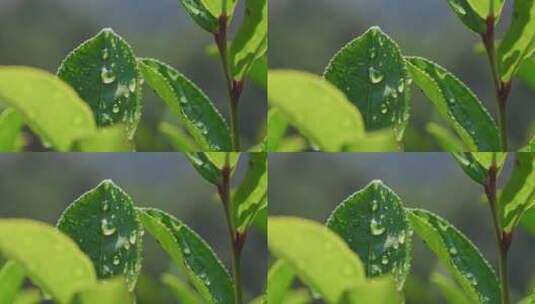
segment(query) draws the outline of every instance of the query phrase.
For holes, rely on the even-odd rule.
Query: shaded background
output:
[[[130,195],[137,206],[159,208],[174,215],[183,221],[203,237],[212,247],[229,269],[231,254],[223,210],[218,202],[215,187],[207,183],[197,174],[183,155],[175,153],[85,154],[27,153],[25,154],[0,154],[0,218],[13,217],[28,218],[45,222],[54,225],[65,208],[82,194],[91,189],[104,179],[110,178]],[[242,266],[244,287],[247,300],[264,292],[267,260],[266,237],[253,228],[244,249]],[[139,298],[137,304],[161,303],[176,303],[165,298],[164,292],[155,295],[148,291],[149,287],[158,281],[160,274],[173,268],[169,258],[147,232],[144,239],[144,258],[142,272],[153,281],[142,279],[138,285],[147,299]],[[243,156],[237,172],[237,180],[240,181],[248,158]]]
[[[160,59],[178,69],[203,89],[216,105],[220,112],[228,119],[229,115],[227,107],[228,99],[224,83],[224,78],[219,59],[207,56],[205,48],[213,43],[212,35],[201,29],[184,11],[178,0],[156,0],[150,1],[134,0],[0,0],[0,65],[21,65],[37,67],[55,73],[64,57],[81,43],[97,34],[102,28],[110,27],[127,40],[138,57],[150,57]],[[158,123],[163,119],[178,121],[168,114],[163,102],[145,84],[144,93],[142,121],[137,133],[137,151],[171,151],[170,147],[157,130]],[[267,109],[265,93],[253,83],[248,81],[241,100],[241,116],[243,144],[247,147],[257,142],[257,136],[263,128]],[[243,8],[237,6],[236,11],[237,17],[234,26],[240,23]]]
[[[324,223],[334,208],[347,197],[366,186],[372,179],[381,179],[399,195],[407,207],[425,208],[444,217],[469,237],[481,250],[483,254],[492,264],[496,266],[496,246],[490,211],[487,205],[482,202],[483,189],[466,175],[448,153],[364,153],[354,154],[304,153],[292,154],[276,153],[269,156],[269,192],[270,216],[279,215],[291,215],[315,220]],[[532,257],[535,250],[535,236],[520,229],[515,232],[509,258],[511,287],[515,299],[531,293],[535,276],[535,261]],[[413,253],[412,274],[406,285],[407,303],[440,303],[437,289],[429,280],[429,273],[437,269],[437,260],[431,252],[415,235]],[[502,183],[507,180],[514,157],[510,157],[501,178]]]
[[[270,43],[269,52],[270,68],[287,68],[304,70],[320,75],[334,54],[344,45],[367,30],[371,26],[378,25],[400,45],[402,52],[406,55],[421,56],[431,59],[452,72],[475,91],[494,117],[497,117],[491,74],[486,55],[476,54],[473,47],[480,41],[480,37],[469,31],[451,10],[445,0],[429,0],[423,1],[404,0],[270,0]],[[535,120],[535,94],[519,81],[515,81],[512,95],[509,102],[509,133],[511,149],[526,143],[535,130],[531,125]],[[411,151],[437,150],[433,140],[426,134],[425,125],[429,120],[443,122],[428,101],[413,87],[413,98],[410,123],[406,138],[406,150]],[[507,1],[498,35],[500,37],[509,24],[512,1]]]

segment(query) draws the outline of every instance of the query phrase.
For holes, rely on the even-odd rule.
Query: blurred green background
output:
[[[0,154],[0,218],[14,217],[38,220],[54,225],[65,208],[78,197],[95,186],[104,179],[110,178],[130,195],[137,206],[153,207],[161,209],[174,215],[183,221],[202,236],[212,247],[228,268],[231,260],[231,252],[223,212],[218,200],[215,187],[204,181],[191,166],[184,156],[179,153],[82,154],[34,153],[24,154]],[[174,303],[165,292],[149,287],[158,282],[161,274],[166,271],[176,271],[171,265],[171,261],[147,232],[144,239],[144,258],[142,272],[152,280],[140,279],[138,304],[163,303]],[[244,249],[242,267],[245,293],[247,300],[264,292],[267,263],[266,237],[253,228],[248,238]],[[237,182],[243,176],[247,158],[243,154],[237,174]]]
[[[292,154],[276,153],[269,156],[269,193],[270,215],[291,215],[315,220],[324,223],[334,208],[347,197],[366,186],[372,179],[381,179],[399,195],[407,207],[425,208],[444,217],[469,237],[480,249],[485,257],[494,265],[497,251],[489,207],[482,202],[483,189],[466,175],[448,153],[363,153],[355,154],[304,153]],[[405,288],[408,304],[441,303],[438,289],[429,280],[430,273],[436,270],[438,261],[427,247],[415,235],[411,276]],[[535,235],[520,229],[515,232],[510,254],[510,276],[512,293],[515,299],[531,293],[535,276],[535,261],[532,257],[535,250]],[[514,157],[510,157],[501,179],[502,183],[507,180]]]
[[[475,52],[474,47],[480,40],[479,36],[469,31],[450,9],[446,0],[428,0],[424,1],[404,0],[272,0],[270,7],[270,43],[269,52],[270,68],[287,68],[303,70],[318,74],[322,74],[332,56],[344,45],[364,32],[371,26],[378,25],[399,44],[404,55],[422,56],[431,59],[451,71],[476,92],[493,116],[497,118],[490,70],[486,56]],[[528,140],[535,132],[533,125],[535,121],[535,92],[531,91],[520,81],[515,81],[512,95],[509,102],[509,134],[511,148],[518,148]],[[444,122],[420,92],[413,88],[413,98],[410,123],[406,138],[406,151],[437,151],[438,147],[424,129],[428,121]],[[498,33],[499,38],[509,24],[512,1],[507,1]]]
[[[201,29],[184,11],[178,0],[157,0],[151,1],[131,0],[0,0],[0,65],[21,65],[37,67],[55,73],[64,57],[82,42],[97,34],[102,28],[110,27],[127,40],[138,57],[150,57],[159,59],[172,65],[200,86],[216,105],[220,112],[228,119],[227,95],[219,59],[209,57],[206,52],[206,47],[214,44],[212,35]],[[173,122],[178,121],[168,113],[166,105],[145,85],[142,121],[137,133],[137,151],[172,151],[165,138],[157,131],[157,124],[164,119]],[[243,143],[247,148],[257,142],[259,133],[263,130],[267,109],[265,92],[249,81],[244,91],[241,101],[241,116]],[[241,20],[243,8],[239,6],[236,10],[237,17],[232,32]]]

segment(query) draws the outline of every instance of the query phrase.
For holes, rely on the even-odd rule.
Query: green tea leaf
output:
[[[325,71],[325,78],[339,88],[360,111],[364,119],[366,130],[372,131],[389,127],[393,127],[399,140],[403,137],[403,133],[409,118],[410,103],[409,74],[399,48],[395,42],[377,27],[372,27],[366,33],[350,42],[339,51],[331,60]]]
[[[200,151],[195,142],[186,134],[178,127],[166,122],[161,122],[158,127],[158,130],[167,137],[174,149],[181,152],[187,152]]]
[[[90,259],[85,255],[71,239],[53,227],[39,222],[20,219],[2,219],[0,223],[0,254],[20,265],[31,280],[61,304],[68,304],[77,291],[96,282],[96,274]]]
[[[231,169],[235,169],[236,165],[239,160],[240,154],[240,152],[205,152],[206,157],[219,169],[223,169],[227,162],[227,156],[228,158],[228,165],[229,165]]]
[[[139,59],[140,67],[146,81],[165,102],[173,112],[177,115],[184,126],[196,141],[203,151],[232,151],[230,134],[226,122],[207,96],[192,82],[183,75],[170,66],[153,59]]]
[[[292,284],[295,279],[295,274],[291,267],[287,263],[282,260],[278,260],[271,266],[268,273],[267,282],[267,302],[270,304],[280,304],[287,303],[283,301],[289,290]]]
[[[25,276],[25,272],[23,267],[12,261],[8,261],[0,270],[0,303],[12,304],[23,284]]]
[[[448,0],[448,4],[452,10],[461,20],[469,29],[477,33],[486,33],[486,18],[488,14],[484,15],[480,15],[474,8],[470,2],[487,2],[489,1],[469,0]],[[486,10],[488,13],[488,4]]]
[[[470,151],[501,151],[500,137],[494,120],[478,99],[474,93],[457,78],[446,70],[435,63],[423,58],[415,57],[408,57],[407,61],[414,80],[417,85],[434,105],[438,112],[448,120],[452,126],[469,148]]]
[[[200,152],[193,152],[189,153],[185,153],[185,155],[188,159],[196,171],[207,181],[215,185],[219,184],[221,181],[221,172],[219,168],[209,159],[206,153]]]
[[[524,60],[531,56],[535,51],[535,0],[516,0],[514,3],[514,9],[512,22],[505,36],[498,49],[498,58],[500,74],[502,81],[507,82],[511,80]]]
[[[460,141],[456,135],[452,133],[447,129],[435,123],[427,123],[426,129],[428,133],[432,135],[442,149],[443,151],[450,152],[458,152],[465,151],[464,144]]]
[[[484,0],[486,1],[478,0],[466,0],[471,6],[483,19],[487,19],[487,17],[492,15],[491,12],[493,12],[496,20],[499,19],[505,0]]]
[[[259,87],[264,90],[267,90],[268,68],[268,63],[267,56],[265,55],[260,58],[254,61],[252,66],[248,74],[248,77]]]
[[[283,138],[280,143],[276,151],[270,151],[273,152],[301,152],[306,150],[308,146],[308,145],[305,139],[299,136],[290,136],[292,137]]]
[[[171,291],[179,303],[186,304],[195,304],[202,303],[202,301],[196,292],[190,288],[187,284],[175,276],[167,273],[162,276],[161,280]]]
[[[90,106],[94,113],[97,126],[102,127],[118,124],[125,124],[128,128],[128,137],[132,139],[141,116],[141,87],[140,83],[141,77],[133,51],[126,41],[108,28],[103,30],[94,37],[86,41],[68,55],[62,63],[58,71],[58,76],[73,87],[84,101]]]
[[[396,140],[396,136],[391,129],[385,129],[381,130],[368,132],[357,142],[349,146],[347,150],[354,152],[390,152],[400,150],[400,143]]]
[[[268,15],[268,0],[245,0],[245,17],[232,43],[230,50],[230,59],[233,78],[241,81],[248,73],[255,61],[260,58],[266,53],[267,49]]]
[[[273,152],[277,151],[277,149],[285,135],[287,131],[288,127],[288,122],[281,111],[277,108],[272,108],[268,111],[267,124],[267,150]]]
[[[286,262],[295,272],[302,282],[314,289],[327,303],[337,303],[345,290],[365,281],[365,274],[362,263],[341,238],[326,227],[318,223],[304,219],[288,217],[270,217],[268,227],[268,245],[271,252],[274,256]]]
[[[383,277],[378,279],[370,280],[360,284],[356,287],[354,287],[346,291],[342,299],[339,304],[364,304],[368,303],[381,304],[399,304],[404,303],[403,299],[396,287],[396,281],[389,277]]]
[[[516,163],[512,175],[499,198],[499,205],[502,227],[505,231],[510,232],[516,227],[524,213],[529,209],[535,205],[535,153],[516,153]]]
[[[208,303],[219,304],[233,303],[235,299],[232,280],[227,270],[207,243],[198,235],[182,222],[170,215],[162,211],[156,209],[138,208],[138,211],[145,227],[159,242],[162,247],[172,259],[179,268],[187,275],[191,282],[197,289],[201,295]]]
[[[186,11],[195,22],[205,30],[213,33],[217,32],[219,24],[218,20],[212,12],[208,8],[205,0],[180,0],[181,3]],[[208,0],[212,3],[215,2],[212,0]]]
[[[520,66],[520,67],[517,74],[520,79],[529,87],[533,90],[535,90],[535,57],[531,57],[524,60]]]
[[[89,136],[79,139],[76,144],[77,150],[84,152],[131,152],[135,150],[132,142],[125,136],[126,132],[126,127],[122,125],[116,125],[98,129],[95,133]]]
[[[41,300],[41,292],[37,289],[26,289],[17,295],[15,299],[12,304],[38,304],[42,303]]]
[[[47,72],[31,68],[21,67],[0,67],[0,101],[11,107],[21,115],[26,123],[36,134],[40,136],[44,143],[50,145],[55,149],[61,151],[68,151],[75,139],[92,134],[96,129],[93,115],[90,109],[67,84]]]
[[[110,180],[105,180],[93,189],[87,192],[73,202],[64,212],[58,222],[58,228],[73,239],[78,245],[92,260],[99,279],[105,279],[117,276],[124,276],[131,291],[134,288],[141,269],[142,255],[142,239],[143,229],[135,211],[132,199],[120,188]]]
[[[528,232],[533,235],[535,235],[535,208],[531,208],[527,210],[526,211],[521,218],[521,222],[522,228],[523,228]]]
[[[445,220],[434,214],[428,211],[423,210],[411,209],[409,212],[409,218],[418,236],[425,241],[427,245],[450,271],[455,279],[464,290],[472,301],[483,304],[490,303],[500,303],[500,287],[494,271],[489,263],[485,259],[475,245],[459,231]]]
[[[0,113],[0,152],[17,152],[17,145],[21,130],[24,124],[22,116],[12,109],[7,109]]]
[[[96,303],[103,304],[115,304],[122,303],[126,304],[135,303],[134,299],[127,286],[122,278],[116,278],[116,279],[104,281],[101,281],[79,293],[76,297],[76,304],[92,304]]]
[[[473,153],[466,152],[466,153],[459,152],[451,153],[451,154],[466,174],[476,182],[483,185],[487,182],[488,174],[488,168],[479,163],[479,161],[475,158]]]
[[[299,289],[294,289],[289,291],[285,296],[282,302],[282,303],[287,304],[308,304],[312,303],[313,300],[311,296],[309,291],[303,288]],[[272,302],[267,302],[263,304],[271,303]]]
[[[362,118],[359,112],[334,85],[315,75],[307,73],[289,70],[277,70],[269,72],[268,93],[268,99],[272,106],[280,110],[292,125],[296,127],[299,131],[322,151],[343,151],[347,145],[357,142],[364,133]]]
[[[327,226],[342,237],[353,251],[358,254],[364,264],[367,277],[372,278],[387,274],[392,274],[401,290],[410,270],[411,262],[411,243],[409,222],[400,198],[396,193],[380,181],[375,180],[359,191],[350,196],[338,205],[327,220]]]
[[[260,210],[267,205],[268,170],[267,169],[267,153],[261,152],[249,153],[249,159],[247,173],[233,196],[232,210],[233,224],[238,232],[246,232]]]
[[[463,292],[463,291],[458,288],[451,280],[447,278],[443,275],[435,272],[431,276],[431,280],[434,284],[438,286],[442,294],[447,301],[448,304],[475,304],[475,302],[470,301]]]

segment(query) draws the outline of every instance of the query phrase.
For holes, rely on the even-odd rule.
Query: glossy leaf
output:
[[[466,144],[470,151],[500,151],[501,147],[499,134],[494,120],[478,99],[474,93],[457,78],[446,70],[435,63],[423,58],[415,57],[411,57],[406,59],[415,82],[433,104],[439,113],[450,122],[452,126]]]
[[[85,289],[78,294],[76,298],[76,304],[92,304],[96,303],[103,304],[119,304],[117,303],[126,304],[135,303],[134,299],[127,286],[122,278],[112,279],[114,280],[101,281],[86,289]]]
[[[350,196],[338,205],[327,220],[327,226],[342,237],[353,251],[358,254],[364,264],[367,277],[372,278],[387,274],[392,274],[401,289],[410,270],[411,260],[411,247],[410,226],[402,202],[398,195],[379,180],[370,182],[366,187]]]
[[[363,266],[359,258],[346,244],[340,237],[326,227],[318,223],[303,219],[288,217],[270,217],[268,227],[268,247],[274,256],[286,262],[295,272],[301,281],[317,292],[327,303],[337,303],[345,290],[365,280],[365,274]]]
[[[181,3],[186,11],[194,21],[206,31],[215,33],[218,28],[218,20],[208,9],[204,1],[202,0],[180,0]]]
[[[116,125],[98,129],[95,133],[89,136],[79,139],[76,144],[77,150],[84,152],[131,152],[135,150],[132,141],[128,140],[127,136],[125,136],[126,132],[125,126],[121,125]]]
[[[281,111],[291,124],[322,151],[339,151],[344,150],[346,146],[356,142],[364,133],[362,118],[359,112],[336,87],[319,77],[312,74],[289,70],[277,70],[269,72],[268,93],[268,99],[271,105]]]
[[[24,124],[22,116],[12,109],[7,109],[0,113],[0,152],[17,152],[18,146],[18,142],[22,128]]]
[[[175,276],[170,274],[164,274],[161,279],[164,284],[169,288],[179,303],[186,304],[195,304],[202,303],[202,301],[196,292],[190,288],[187,284]]]
[[[102,127],[118,124],[125,124],[128,128],[129,138],[132,138],[141,116],[141,87],[140,82],[141,76],[136,63],[136,58],[131,48],[126,41],[108,28],[102,31],[82,44],[69,54],[62,63],[58,71],[58,76],[73,87],[84,101],[90,106],[94,114],[97,126]]]
[[[267,282],[267,302],[270,304],[283,304],[283,301],[290,288],[292,284],[295,279],[295,273],[287,263],[281,260],[278,260],[271,266],[268,273]]]
[[[177,115],[183,125],[194,138],[203,151],[231,151],[231,140],[228,127],[224,119],[214,106],[208,97],[192,82],[183,75],[170,66],[153,59],[139,59],[140,67],[145,79],[152,89],[162,98],[172,111],[173,113]]]
[[[338,304],[364,304],[368,303],[379,304],[399,304],[404,303],[403,299],[396,287],[396,281],[389,277],[383,277],[374,280],[370,280],[350,289],[346,291],[342,299]]]
[[[175,150],[175,151],[186,152],[200,151],[196,143],[190,138],[188,134],[186,134],[178,127],[166,122],[162,122],[158,127],[159,131],[166,136]]]
[[[431,276],[431,280],[434,284],[438,286],[443,296],[448,304],[476,304],[470,301],[463,292],[463,291],[458,288],[454,283],[443,275],[439,273],[433,273]]]
[[[28,220],[16,219],[5,219],[0,221],[0,253],[7,258],[19,264],[24,270],[33,283],[37,285],[61,304],[68,304],[76,292],[96,282],[96,274],[90,259],[79,249],[75,242],[56,229],[43,223]]]
[[[424,240],[427,245],[450,271],[454,278],[463,289],[472,301],[483,304],[490,303],[500,303],[500,287],[494,271],[491,266],[482,255],[474,244],[459,231],[445,220],[434,214],[428,211],[423,210],[411,209],[409,212],[409,217],[415,231],[420,238]]]
[[[190,153],[186,153],[185,155],[188,159],[196,171],[207,181],[215,185],[219,184],[221,181],[221,172],[219,168],[209,159],[206,153],[200,152],[194,152]]]
[[[487,2],[489,1],[471,0],[448,0],[448,4],[452,10],[461,20],[469,29],[477,33],[486,33],[486,22],[485,20],[487,15],[483,16],[478,13],[471,4],[470,2]],[[488,12],[488,6],[487,9]]]
[[[254,63],[266,53],[267,49],[268,15],[268,0],[245,0],[245,14],[244,19],[231,45],[230,52],[230,60],[232,68],[232,74],[234,79],[241,80],[246,76]]]
[[[14,262],[8,261],[0,270],[0,303],[5,303],[9,304],[13,303],[13,302],[22,286],[25,278],[25,271],[21,266]]]
[[[348,98],[361,111],[365,124],[366,130],[371,131],[392,127],[396,132],[398,138],[400,141],[409,118],[410,105],[409,74],[399,48],[395,42],[377,27],[372,27],[366,33],[350,42],[339,51],[331,60],[325,71],[325,78],[341,90]]]
[[[25,122],[44,142],[59,151],[68,151],[75,139],[92,134],[96,129],[93,115],[90,109],[77,94],[74,90],[61,80],[47,72],[31,68],[21,67],[0,67],[0,102],[4,103],[16,110],[23,118]]]
[[[500,74],[502,81],[508,82],[515,74],[524,60],[531,56],[535,51],[535,0],[516,0],[514,3],[514,9],[512,22],[505,36],[498,49],[498,58]]]
[[[485,167],[475,158],[473,153],[465,152],[467,153],[456,152],[458,153],[451,153],[451,154],[466,174],[473,180],[478,183],[483,185],[487,182],[488,174],[488,168]]]
[[[272,152],[276,151],[285,135],[287,131],[288,127],[288,120],[285,118],[283,113],[277,108],[273,108],[268,111],[267,122],[267,150]]]
[[[507,232],[511,232],[517,225],[526,211],[535,205],[535,153],[516,153],[516,163],[512,175],[499,198],[499,204],[502,228]]]
[[[256,153],[249,153],[249,159],[247,172],[243,180],[237,189],[233,196],[232,213],[234,226],[238,232],[246,232],[258,213],[262,208],[267,206],[267,188],[268,186],[267,153],[261,152]]]
[[[155,209],[138,209],[140,216],[145,227],[153,237],[157,239],[162,247],[177,265],[190,280],[202,296],[208,303],[221,304],[234,303],[234,298],[233,283],[227,270],[207,243],[198,235],[183,223],[162,211]]]
[[[135,211],[132,199],[119,187],[109,180],[105,180],[93,189],[87,192],[73,202],[64,212],[58,222],[58,228],[73,239],[78,245],[93,261],[99,279],[105,279],[117,276],[124,276],[131,291],[134,287],[141,269],[142,255],[142,239],[143,229]]]
[[[426,127],[427,132],[431,134],[435,139],[443,151],[452,152],[460,152],[465,151],[464,144],[458,139],[456,135],[452,133],[447,129],[435,123],[428,123]]]

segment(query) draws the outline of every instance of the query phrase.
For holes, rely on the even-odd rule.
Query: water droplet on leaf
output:
[[[101,78],[103,83],[106,84],[110,84],[114,82],[116,78],[116,77],[112,69],[109,69],[105,67],[103,67],[101,71]]]
[[[381,82],[384,79],[384,75],[378,70],[373,67],[370,67],[369,70],[369,74],[370,82],[373,84],[377,84]]]
[[[370,230],[372,235],[377,236],[382,235],[386,230],[386,228],[380,223],[375,219],[372,219],[370,222]]]
[[[109,236],[113,235],[116,231],[116,227],[115,226],[110,220],[106,219],[102,219],[101,224],[101,228],[102,232],[105,236]]]

